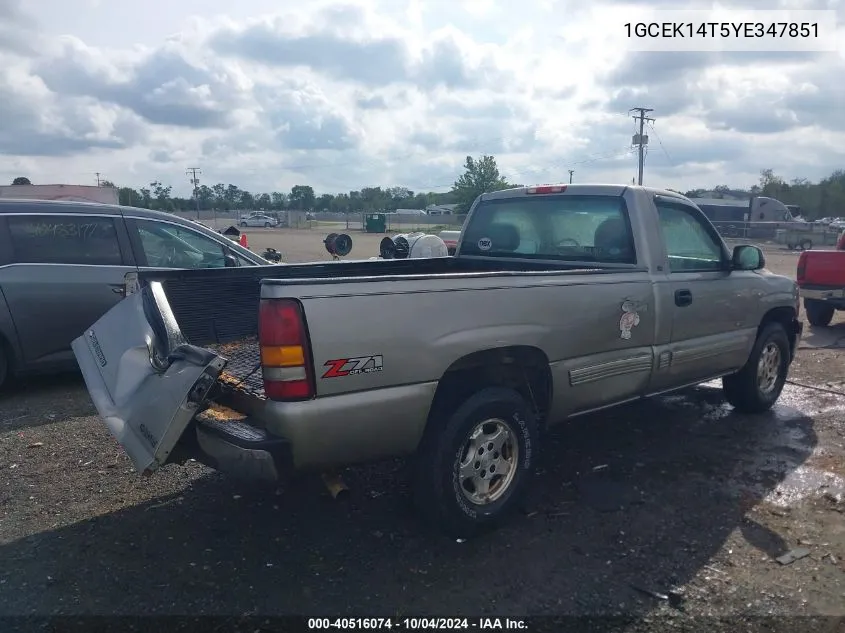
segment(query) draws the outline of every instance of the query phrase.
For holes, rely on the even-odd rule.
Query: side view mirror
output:
[[[752,271],[759,270],[765,267],[765,258],[763,253],[758,247],[751,245],[738,245],[733,250],[731,261],[731,266],[733,270],[741,270]]]
[[[238,267],[238,263],[236,258],[230,253],[226,253],[224,256],[225,263],[225,267]]]

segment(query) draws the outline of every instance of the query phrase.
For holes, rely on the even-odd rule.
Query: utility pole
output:
[[[193,187],[198,221],[200,218],[200,206],[198,193],[199,181],[198,174],[201,174],[201,169],[196,167],[191,167],[186,170],[186,175],[190,176],[190,181]]]
[[[574,170],[570,170],[572,169],[568,170],[569,174],[569,183],[572,184],[573,180],[573,178]]]
[[[634,135],[632,144],[638,146],[639,165],[638,170],[638,185],[643,185],[643,180],[644,158],[645,148],[648,143],[648,136],[643,134],[645,122],[654,122],[653,118],[646,117],[646,113],[654,111],[650,108],[637,107],[629,110],[629,112],[638,112],[640,116],[633,116],[634,120],[639,122],[639,133]]]
[[[95,172],[97,183],[97,187],[100,187],[101,181],[100,176],[100,172]]]

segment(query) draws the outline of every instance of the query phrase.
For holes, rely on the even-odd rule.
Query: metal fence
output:
[[[408,214],[386,213],[386,232],[408,232],[419,231],[430,232],[442,230],[460,230],[465,216],[446,215]],[[288,225],[288,213],[284,211],[272,211],[265,213],[280,220],[282,227],[287,226],[304,229],[321,229],[326,228],[339,230],[364,231],[366,213],[330,213],[326,212],[308,213],[305,221]],[[250,211],[223,211],[201,210],[198,215],[196,211],[178,211],[176,215],[201,222],[216,229],[224,229],[231,225],[238,225],[240,217],[248,215]]]
[[[726,241],[730,243],[751,243],[765,249],[796,250],[805,250],[825,248],[831,248],[835,246],[839,237],[842,233],[842,229],[811,223],[759,222],[713,222],[714,226]]]
[[[401,231],[430,231],[442,229],[460,230],[465,216],[445,215],[411,214],[385,213],[386,230],[390,232]],[[363,230],[366,222],[366,216],[373,213],[362,213],[347,214],[337,213],[312,213],[312,217],[320,224],[333,224],[342,225],[350,230]]]

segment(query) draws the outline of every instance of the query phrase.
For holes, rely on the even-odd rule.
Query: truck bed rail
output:
[[[191,344],[217,352],[228,361],[221,377],[221,385],[258,398],[265,398],[258,340],[258,312],[262,280],[324,279],[406,275],[427,275],[469,273],[497,273],[508,274],[548,270],[550,265],[536,262],[500,262],[447,257],[429,259],[315,263],[212,269],[182,270],[155,270],[142,272],[138,277],[142,285],[156,280],[162,284],[171,310],[182,334]],[[571,264],[561,264],[558,269],[572,268]]]

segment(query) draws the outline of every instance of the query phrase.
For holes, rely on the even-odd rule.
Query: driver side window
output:
[[[188,269],[209,268],[222,268],[226,266],[225,253],[223,245],[203,235],[184,227],[170,223],[138,219],[136,223],[142,249],[148,266],[159,268],[184,268]]]

